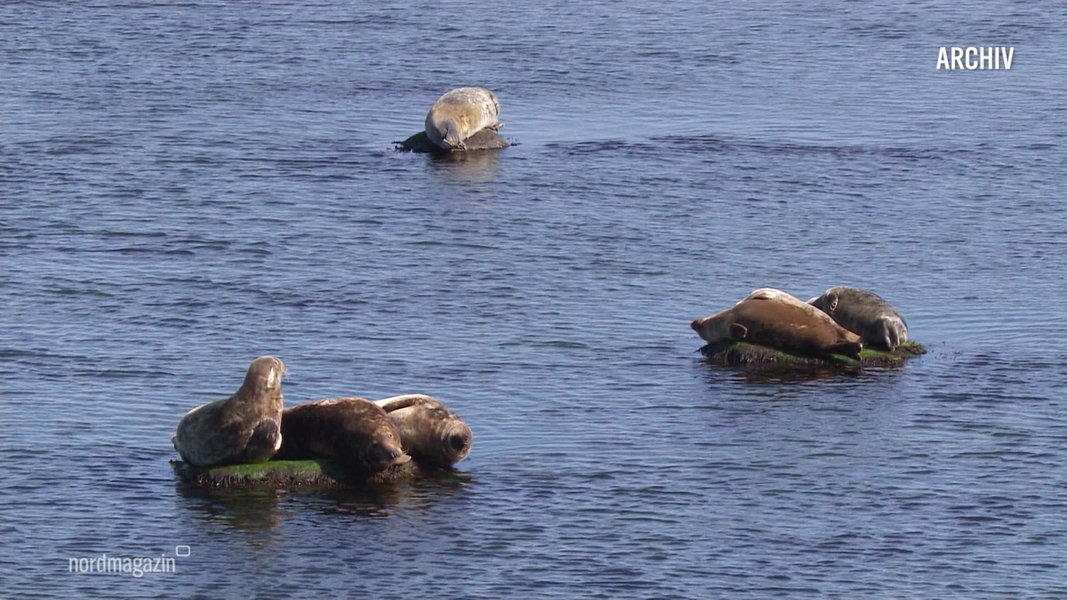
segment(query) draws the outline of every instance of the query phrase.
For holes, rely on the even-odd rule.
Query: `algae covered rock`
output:
[[[402,151],[420,153],[426,153],[438,155],[446,155],[483,150],[492,150],[505,148],[512,145],[495,130],[490,128],[483,128],[464,141],[467,150],[446,150],[434,145],[424,131],[415,134],[400,142],[395,142],[397,150]]]
[[[199,487],[222,488],[239,488],[252,487],[275,488],[304,487],[348,487],[407,482],[423,476],[447,475],[453,470],[422,465],[412,461],[390,467],[382,471],[369,475],[354,475],[332,460],[315,459],[311,460],[273,460],[262,463],[231,465],[211,467],[196,467],[182,461],[172,461],[171,465],[176,474],[182,481]]]
[[[842,355],[814,356],[799,355],[769,347],[737,341],[722,341],[703,346],[700,350],[707,363],[720,366],[741,367],[760,369],[802,368],[821,367],[838,367],[843,369],[858,368],[891,368],[903,366],[907,360],[922,355],[926,349],[920,344],[910,341],[899,346],[893,351],[865,348],[860,352],[859,360]]]

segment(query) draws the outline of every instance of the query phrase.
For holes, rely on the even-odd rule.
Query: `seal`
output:
[[[824,313],[785,292],[771,288],[760,288],[731,307],[713,315],[691,321],[691,328],[709,344],[727,340],[742,341],[801,354],[820,356],[839,354],[858,359],[862,346],[860,336],[847,330]]]
[[[892,351],[908,340],[908,328],[904,319],[892,305],[876,294],[868,290],[844,286],[836,286],[828,289],[820,296],[810,299],[809,303],[826,313],[836,322],[847,329],[861,335],[865,344]]]
[[[438,400],[430,396],[418,394],[409,394],[373,401],[383,408],[398,429],[404,449],[419,463],[439,467],[450,467],[469,455],[472,443],[472,430],[454,413]]]
[[[311,401],[286,409],[282,415],[282,446],[274,458],[286,460],[297,460],[323,458],[336,460],[353,473],[370,474],[410,461],[410,456],[404,452],[399,432],[384,410],[369,400],[356,397],[348,397]]]
[[[462,87],[451,90],[440,97],[429,110],[425,120],[425,132],[430,141],[436,146],[445,150],[466,150],[466,140],[485,128],[496,130],[504,125],[498,121],[500,109],[499,101],[493,91],[480,87]]]
[[[251,362],[241,387],[231,397],[204,404],[191,410],[180,421],[171,442],[184,461],[194,466],[202,467],[230,464],[266,462],[278,449],[282,443],[281,422],[283,403],[281,379],[286,369],[281,360],[272,356],[262,356]]]

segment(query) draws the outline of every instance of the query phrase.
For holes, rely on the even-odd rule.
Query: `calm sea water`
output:
[[[330,3],[13,2],[0,7],[4,69],[0,97],[0,303],[0,595],[15,597],[1037,598],[1067,596],[1067,189],[1067,11],[1062,3],[667,3],[649,7],[614,3]],[[417,391],[440,397],[473,427],[475,446],[456,477],[370,491],[202,492],[181,486],[170,470],[170,434],[189,407],[233,393],[252,358],[279,354],[288,364],[287,403],[349,393],[377,397]],[[871,288],[897,305],[929,352],[902,369],[816,378],[754,376],[701,363],[689,320],[722,309],[757,287],[774,286],[806,298],[838,283]],[[451,87],[475,84],[498,91],[511,149],[448,161],[395,153],[391,144],[419,130],[428,105]],[[1011,71],[938,72],[939,46],[1012,46]],[[169,573],[70,572],[102,557],[172,559]]]

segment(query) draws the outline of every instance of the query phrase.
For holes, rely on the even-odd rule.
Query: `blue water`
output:
[[[397,2],[371,5],[324,1],[316,3],[6,3],[0,7],[4,64],[0,100],[0,596],[25,597],[1038,598],[1067,597],[1067,210],[1067,44],[1067,9],[1060,3],[671,3],[648,7],[610,2],[493,4]],[[464,418],[474,431],[474,448],[453,478],[364,491],[199,491],[174,478],[170,435],[187,409],[234,392],[252,358],[276,353],[287,363],[286,403],[338,395],[433,394]],[[702,363],[689,323],[768,285],[808,299],[834,284],[868,287],[894,303],[928,353],[903,368],[824,377],[761,376]],[[392,143],[418,131],[434,98],[459,85],[485,85],[498,93],[510,149],[447,161],[394,152]],[[939,46],[1014,46],[1009,71],[936,71]],[[174,559],[168,573],[84,573],[70,567],[102,556]]]

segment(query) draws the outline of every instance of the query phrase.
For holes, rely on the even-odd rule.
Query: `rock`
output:
[[[497,131],[490,128],[484,128],[465,140],[466,151],[454,150],[450,151],[439,148],[431,142],[424,131],[415,134],[401,142],[394,142],[398,151],[421,153],[428,153],[438,155],[445,155],[484,150],[492,150],[505,148],[511,144],[500,135]]]

